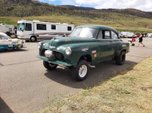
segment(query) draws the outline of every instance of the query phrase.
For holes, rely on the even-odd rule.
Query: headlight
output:
[[[70,47],[68,47],[65,49],[65,53],[68,55],[71,55],[72,51]]]
[[[45,54],[45,56],[49,58],[53,56],[53,52],[50,50],[46,50],[44,54]]]

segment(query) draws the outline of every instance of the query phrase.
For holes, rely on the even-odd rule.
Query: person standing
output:
[[[132,38],[131,43],[132,46],[135,46],[135,44],[137,36],[135,34]]]
[[[143,36],[140,32],[139,37],[139,42],[138,46],[142,45],[144,48],[145,46],[143,43]]]

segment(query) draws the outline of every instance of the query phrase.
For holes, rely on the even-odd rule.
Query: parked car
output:
[[[16,39],[17,38],[13,39],[9,37],[9,36],[4,33],[0,32],[0,51],[11,50],[16,49],[20,49],[24,47],[25,41],[24,40]]]
[[[152,33],[147,33],[147,37],[152,38]]]
[[[129,43],[125,43],[119,38],[118,33],[117,31],[110,27],[97,25],[83,25],[75,28],[73,32],[68,36],[70,37],[57,37],[47,41],[43,41],[39,43],[39,58],[43,60],[43,64],[46,69],[50,70],[54,70],[59,65],[68,67],[72,72],[73,78],[80,81],[85,79],[86,78],[88,74],[89,68],[94,68],[96,64],[102,62],[106,60],[115,60],[116,64],[120,65],[124,64],[126,56],[126,54],[129,50]]]
[[[135,34],[132,32],[121,32],[120,35],[121,38],[132,38]]]

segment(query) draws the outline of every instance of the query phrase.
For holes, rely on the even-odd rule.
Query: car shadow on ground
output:
[[[3,100],[0,96],[0,113],[14,113],[10,108]]]
[[[29,51],[25,48],[22,49],[14,50],[12,50],[0,51],[0,53],[7,53],[18,52],[22,52]]]
[[[83,81],[79,82],[72,79],[72,73],[69,69],[65,69],[57,68],[56,70],[50,71],[46,71],[45,76],[54,81],[67,86],[69,87],[76,88],[82,88],[84,89],[93,87],[99,84],[99,83],[103,83],[103,82],[108,80],[112,78],[113,77],[117,76],[119,73],[123,73],[123,74],[132,69],[133,69],[133,68],[137,63],[129,61],[125,61],[127,62],[125,64],[120,66],[121,65],[116,65],[110,62],[106,62],[96,65],[96,68],[94,69],[90,69],[88,77]]]

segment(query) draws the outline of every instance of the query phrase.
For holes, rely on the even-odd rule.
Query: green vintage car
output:
[[[117,63],[116,64],[120,65],[124,64],[126,56],[126,54],[129,50],[129,43],[125,43],[120,39],[117,31],[110,27],[98,25],[83,25],[75,28],[73,32],[67,37],[56,37],[52,39],[47,41],[43,41],[39,43],[39,58],[43,60],[43,64],[46,69],[51,70],[56,69],[57,66],[65,66],[72,70],[72,74],[74,78],[75,79],[80,81],[85,79],[86,78],[88,74],[89,68],[94,68],[96,64],[102,62],[106,60],[113,60]]]

